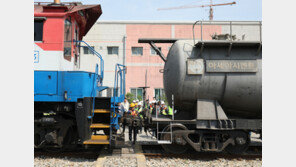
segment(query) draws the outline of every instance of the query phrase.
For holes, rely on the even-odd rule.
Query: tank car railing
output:
[[[230,40],[232,41],[233,30],[233,26],[236,25],[249,25],[247,26],[253,25],[257,25],[259,26],[259,39],[258,41],[262,42],[262,23],[260,20],[259,24],[257,23],[250,23],[250,21],[210,21],[212,22],[206,21],[196,21],[193,25],[192,29],[193,33],[193,41],[195,45],[195,27],[196,25],[200,25],[200,41],[202,42],[204,40],[203,35],[204,29],[204,25],[229,25],[229,30]],[[256,22],[255,20],[254,22]]]

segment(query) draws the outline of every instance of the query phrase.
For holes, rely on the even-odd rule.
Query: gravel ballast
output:
[[[202,167],[258,167],[262,166],[262,160],[258,158],[256,159],[228,159],[220,158],[208,160],[199,159],[173,158],[168,157],[166,158],[158,158],[146,157],[146,163],[147,167],[197,167],[195,166]],[[61,167],[65,166],[76,167],[96,167],[96,159],[90,160],[92,159],[74,158],[65,157],[63,158],[54,158],[44,157],[35,157],[34,162],[34,167]],[[109,157],[105,160],[104,167],[137,167],[137,159],[132,157],[121,157],[115,156],[113,157]]]
[[[104,163],[103,167],[128,167],[126,166],[131,167],[137,167],[137,160],[136,158],[128,157],[109,157],[109,159],[108,157]]]
[[[42,157],[35,157],[34,160],[34,167],[61,167],[65,166],[70,167],[92,167],[96,166],[96,159],[90,160],[91,159],[75,158],[71,158],[67,157],[61,158],[54,158],[44,157],[40,156]]]
[[[220,159],[210,160],[195,160],[176,158],[147,158],[146,156],[146,163],[148,167],[198,167],[247,167],[258,167],[262,166],[262,162],[261,159],[248,160],[242,159],[231,159],[231,160],[219,158]]]

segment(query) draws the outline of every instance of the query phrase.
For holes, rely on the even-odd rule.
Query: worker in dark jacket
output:
[[[135,104],[133,103],[131,103],[130,108],[130,113],[127,123],[128,121],[129,131],[129,140],[132,141],[132,133],[133,135],[133,143],[134,145],[137,139],[138,127],[140,126],[140,122],[141,123],[139,118],[138,115],[137,111],[135,109]]]

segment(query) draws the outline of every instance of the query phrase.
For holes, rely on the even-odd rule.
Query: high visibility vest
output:
[[[162,115],[167,115],[166,110],[168,108],[164,108],[162,111]]]
[[[168,115],[173,115],[173,109],[170,107],[168,107]]]
[[[132,111],[131,115],[133,116],[137,116],[137,111],[135,110],[133,111]]]
[[[140,117],[143,118],[142,108],[139,108],[138,112]]]

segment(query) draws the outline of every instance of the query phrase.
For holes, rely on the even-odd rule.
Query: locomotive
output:
[[[115,68],[115,76],[114,93],[113,97],[100,97],[100,92],[109,87],[103,86],[104,72],[104,61],[101,55],[97,52],[84,41],[82,39],[101,15],[102,11],[100,5],[83,5],[77,2],[69,3],[65,3],[55,0],[54,3],[35,2],[34,7],[34,111],[34,148],[39,149],[57,149],[61,150],[69,148],[74,148],[80,145],[95,145],[110,144],[112,131],[114,127],[119,128],[115,111],[117,102],[123,102],[125,91],[124,79],[125,73],[125,66],[117,64]],[[94,54],[90,56],[81,56],[80,49],[82,45],[90,50]]]
[[[223,40],[205,41],[201,40],[196,43],[191,40],[163,39],[139,39],[139,43],[149,43],[165,63],[163,71],[164,89],[170,106],[176,111],[171,118],[163,118],[156,116],[146,121],[152,129],[156,130],[155,134],[159,144],[168,152],[175,153],[183,153],[191,148],[197,151],[212,151],[217,152],[225,150],[231,153],[240,153],[245,151],[250,144],[250,131],[262,135],[262,60],[261,41],[229,41]],[[100,92],[108,88],[103,86],[104,72],[104,60],[100,54],[82,40],[102,13],[101,5],[83,5],[77,2],[65,3],[55,0],[54,3],[48,3],[36,2],[34,6],[34,137],[34,148],[39,149],[57,149],[61,150],[78,146],[101,145],[112,145],[118,141],[122,141],[119,136],[113,135],[113,130],[119,128],[116,103],[124,101],[125,89],[125,79],[126,67],[117,63],[115,67],[114,89],[112,97],[100,97]],[[155,43],[173,43],[167,56],[163,55]],[[80,49],[82,45],[87,48],[93,53],[92,57],[80,54]]]
[[[156,117],[152,118],[152,122],[155,124],[159,135],[157,137],[165,150],[172,153],[182,153],[192,148],[196,151],[213,151],[217,152],[225,150],[231,153],[242,153],[250,146],[250,135],[252,131],[262,136],[262,60],[261,41],[243,41],[221,40],[212,40],[208,41],[200,40],[196,44],[194,40],[162,39],[139,39],[138,43],[149,43],[165,63],[163,74],[164,90],[169,103],[175,110],[174,118],[170,120]],[[156,45],[158,43],[173,43],[167,56],[163,55]]]

